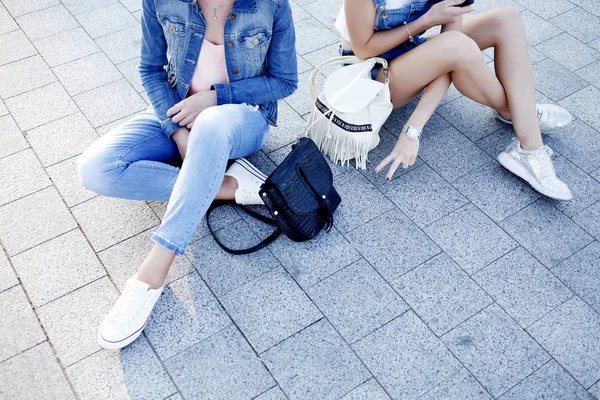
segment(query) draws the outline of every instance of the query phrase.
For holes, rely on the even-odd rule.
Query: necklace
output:
[[[225,0],[221,5],[215,8],[206,0],[203,0],[208,7],[213,11],[213,19],[216,20],[217,20],[217,10],[218,10],[224,6],[229,2],[229,0]]]

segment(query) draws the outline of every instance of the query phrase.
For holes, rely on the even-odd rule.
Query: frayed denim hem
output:
[[[179,256],[183,256],[185,253],[185,248],[182,249],[181,247],[176,245],[168,240],[162,237],[156,233],[154,233],[151,239],[154,243],[159,245],[167,250],[172,252],[178,255]]]

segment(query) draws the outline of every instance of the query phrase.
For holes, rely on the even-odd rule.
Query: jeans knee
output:
[[[193,143],[203,142],[204,146],[208,142],[218,147],[222,146],[226,147],[230,144],[231,136],[233,129],[233,124],[232,120],[236,116],[224,116],[222,112],[216,107],[212,107],[205,110],[198,116],[190,133],[189,142],[189,146],[193,147]]]
[[[102,153],[94,151],[94,148],[89,148],[78,158],[77,165],[77,172],[81,185],[86,189],[101,195],[109,195],[110,182],[109,175],[106,171],[106,165],[104,165]]]

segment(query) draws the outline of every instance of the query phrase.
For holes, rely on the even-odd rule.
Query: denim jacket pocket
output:
[[[262,65],[265,60],[269,46],[271,35],[267,30],[255,30],[250,32],[246,32],[240,35],[239,42],[240,47],[243,49],[247,62],[257,65]]]
[[[163,17],[161,20],[161,24],[163,28],[164,34],[168,45],[169,53],[173,55],[183,50],[185,46],[185,41],[187,29],[186,28],[186,23],[174,21],[167,17]]]

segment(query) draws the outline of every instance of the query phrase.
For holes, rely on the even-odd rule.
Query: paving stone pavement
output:
[[[255,255],[234,257],[219,250],[202,223],[185,257],[178,259],[168,278],[168,286],[142,338],[118,353],[100,349],[95,340],[97,326],[148,249],[150,238],[164,212],[166,205],[101,198],[79,186],[75,168],[77,157],[90,143],[148,105],[138,76],[141,0],[0,0],[0,339],[0,399],[311,399],[532,399],[537,398],[600,399],[600,25],[600,0],[476,0],[475,13],[499,6],[512,6],[521,11],[527,28],[539,99],[567,107],[577,119],[567,131],[544,138],[554,150],[557,169],[573,189],[576,199],[568,204],[545,200],[500,167],[495,158],[515,133],[453,88],[425,130],[421,156],[416,165],[388,184],[372,172],[332,166],[336,184],[344,198],[333,231],[301,245],[283,238]],[[332,25],[342,0],[291,0],[296,27],[300,90],[281,102],[280,128],[274,129],[268,142],[251,160],[268,173],[275,168],[301,133],[311,106],[306,80],[312,67],[336,54],[338,36]],[[222,235],[241,247],[266,234],[265,228],[229,208],[214,216]],[[416,104],[412,103],[394,112],[382,132],[381,146],[371,153],[372,168],[393,146],[400,127]],[[493,66],[493,51],[485,51],[486,60]]]

